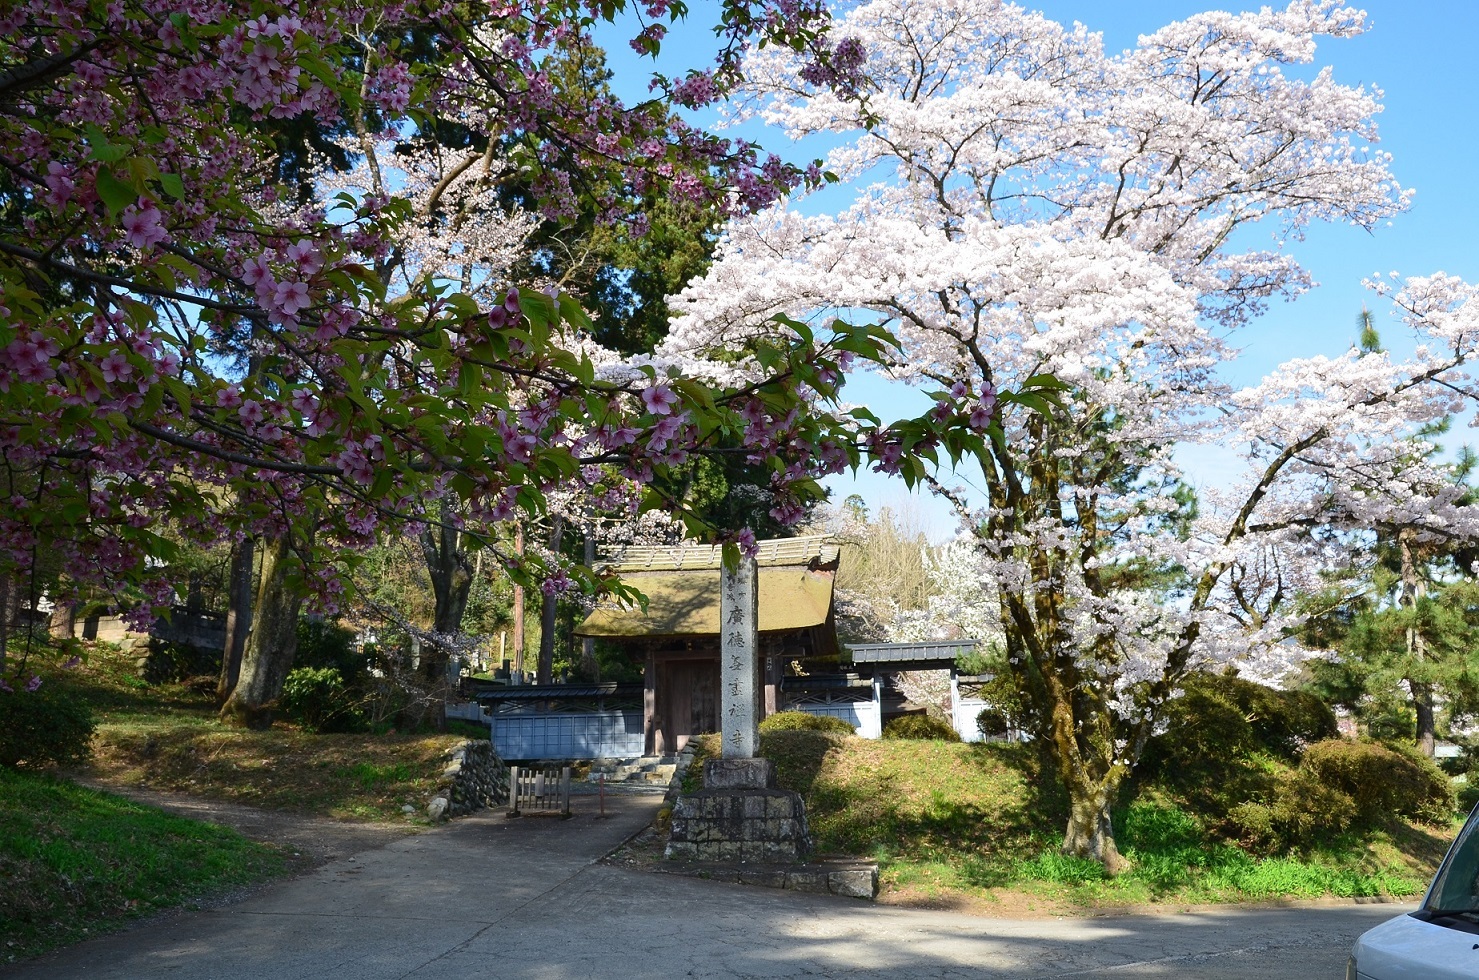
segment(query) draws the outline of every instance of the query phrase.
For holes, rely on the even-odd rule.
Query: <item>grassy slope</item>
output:
[[[69,682],[84,689],[100,718],[93,744],[92,774],[108,781],[183,792],[210,798],[344,819],[403,819],[402,805],[424,808],[444,764],[446,751],[464,739],[457,735],[360,734],[318,735],[281,723],[262,733],[223,726],[215,717],[213,698],[179,685],[147,685],[135,676],[129,659],[99,647]]]
[[[255,843],[226,828],[175,817],[156,809],[42,775],[0,769],[0,913],[5,943],[0,959],[13,960],[121,927],[127,920],[185,903],[193,899],[284,873],[285,857],[274,847]]]
[[[1054,779],[1045,778],[1031,747],[912,741],[876,741],[792,731],[764,736],[761,751],[776,761],[781,785],[806,795],[810,825],[819,851],[867,855],[880,861],[887,899],[903,902],[1044,911],[1160,903],[1183,904],[1368,895],[1413,895],[1422,889],[1451,837],[1453,828],[1396,823],[1369,835],[1340,837],[1318,852],[1260,860],[1203,833],[1195,817],[1152,789],[1117,817],[1118,843],[1136,865],[1130,873],[1105,881],[1097,864],[1059,856],[1066,803]]]

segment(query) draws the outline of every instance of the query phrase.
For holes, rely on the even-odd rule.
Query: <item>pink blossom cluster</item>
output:
[[[56,551],[74,581],[145,587],[148,606],[170,599],[148,562],[170,532],[201,543],[243,536],[293,536],[296,556],[315,568],[299,578],[330,607],[342,602],[331,559],[422,513],[453,486],[480,520],[505,521],[572,483],[625,508],[633,499],[587,469],[646,480],[707,451],[742,449],[771,469],[780,518],[797,517],[817,475],[851,463],[849,439],[828,420],[797,409],[841,376],[845,351],[798,340],[769,368],[707,391],[679,374],[597,382],[577,335],[586,328],[569,298],[510,285],[499,266],[484,265],[455,293],[445,269],[516,249],[491,231],[445,221],[433,237],[421,233],[454,200],[481,204],[497,178],[490,165],[411,183],[379,182],[328,194],[337,176],[323,169],[289,172],[287,131],[353,130],[349,153],[373,170],[376,143],[391,144],[428,113],[456,120],[490,145],[523,144],[540,210],[559,214],[589,182],[739,209],[770,203],[804,177],[797,168],[669,117],[569,88],[544,65],[551,47],[589,44],[588,27],[562,6],[531,2],[456,9],[388,1],[235,5],[216,0],[22,0],[0,12],[0,65],[10,86],[0,113],[0,162],[16,183],[16,204],[0,221],[0,494],[14,502],[0,522],[0,572],[28,569],[39,551]],[[729,29],[732,41],[792,32],[803,48],[821,44],[824,19],[819,5],[770,0],[747,4]],[[734,82],[732,52],[680,92],[693,105],[717,97]],[[438,47],[414,65],[387,39],[435,21]],[[641,226],[622,195],[602,201],[605,219]],[[764,405],[741,420],[735,406],[758,394]],[[648,17],[670,16],[666,3],[647,3]]]

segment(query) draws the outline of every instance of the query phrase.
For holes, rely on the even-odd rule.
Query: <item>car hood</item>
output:
[[[1479,975],[1479,934],[1437,925],[1404,915],[1369,930],[1358,939],[1353,951],[1360,976],[1376,980],[1472,980]]]

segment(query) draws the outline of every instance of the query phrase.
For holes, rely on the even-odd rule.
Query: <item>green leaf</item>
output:
[[[479,387],[480,373],[475,365],[465,363],[459,367],[457,382],[458,393],[465,397],[469,396]]]
[[[1062,391],[1070,390],[1071,386],[1067,383],[1062,381],[1052,374],[1038,374],[1027,378],[1020,384],[1019,389],[1041,388]]]
[[[156,417],[160,412],[163,406],[165,390],[162,385],[156,384],[151,386],[144,398],[144,402],[139,411],[142,418],[150,419]]]
[[[177,200],[185,200],[185,190],[183,182],[179,175],[171,173],[162,173],[159,178],[160,184],[165,193]]]
[[[1053,417],[1053,405],[1047,398],[1040,394],[1033,392],[1020,392],[1015,394],[1002,397],[1002,401],[1015,402],[1033,410],[1042,415],[1049,418]]]
[[[592,325],[591,319],[576,298],[566,293],[561,293],[559,297],[559,311],[563,321],[578,330],[589,330]]]
[[[99,168],[96,184],[97,193],[108,208],[110,215],[114,214],[135,203],[139,196],[138,190],[132,186],[117,179],[107,167]]]
[[[93,124],[89,124],[85,127],[88,143],[93,147],[88,158],[104,163],[110,163],[118,161],[127,155],[129,149],[125,146],[112,144],[107,135],[101,128]]]

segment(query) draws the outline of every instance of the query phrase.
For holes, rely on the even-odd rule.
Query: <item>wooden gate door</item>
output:
[[[712,661],[685,661],[670,662],[667,668],[669,716],[672,724],[673,746],[671,751],[680,751],[692,735],[719,731],[718,712],[718,665]]]

